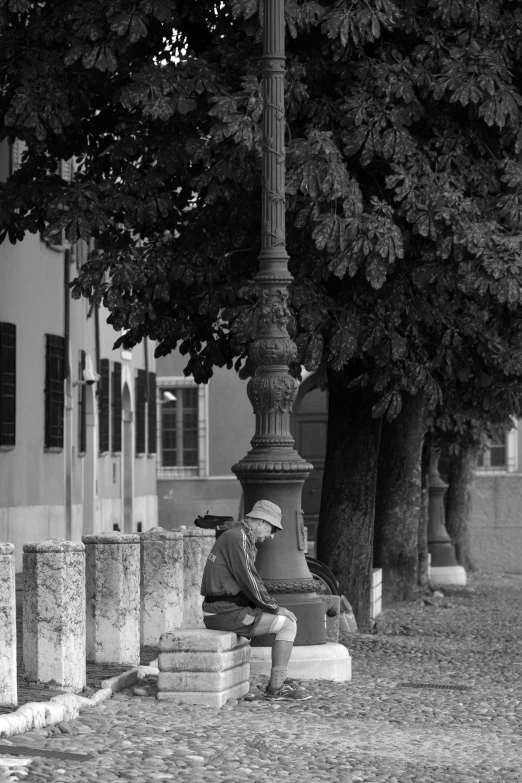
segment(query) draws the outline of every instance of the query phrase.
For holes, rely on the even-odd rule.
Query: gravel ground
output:
[[[154,681],[148,681],[150,696],[134,696],[126,691],[72,723],[38,731],[9,739],[33,759],[26,783],[60,783],[122,780],[141,783],[164,780],[224,782],[247,781],[338,781],[346,783],[522,783],[522,576],[474,575],[467,588],[444,591],[445,595],[387,609],[377,624],[377,634],[344,637],[353,659],[353,681],[339,684],[323,681],[306,683],[315,698],[302,703],[267,703],[259,697],[262,678],[253,679],[251,692],[257,698],[226,706],[220,710],[175,705],[156,701]],[[38,757],[38,749],[90,755],[89,760]],[[452,686],[445,688],[415,688],[414,684]]]

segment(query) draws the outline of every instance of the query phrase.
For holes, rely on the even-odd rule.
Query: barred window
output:
[[[0,323],[0,446],[11,447],[15,445],[16,437],[16,325],[8,323]]]
[[[46,449],[63,449],[64,431],[64,337],[46,334],[45,387],[44,391],[45,401],[44,444]]]
[[[156,374],[149,371],[148,382],[148,454],[156,454],[157,448],[157,422],[156,399]]]
[[[135,447],[137,455],[146,453],[146,403],[147,381],[147,374],[145,370],[138,369],[135,384],[135,430],[136,442]]]
[[[121,363],[114,361],[112,375],[112,444],[111,449],[113,453],[120,453],[122,449],[122,389],[121,380],[122,376],[121,367]]]
[[[100,363],[100,368],[99,399],[98,403],[99,415],[99,452],[104,453],[110,451],[110,361],[107,359],[102,359]]]

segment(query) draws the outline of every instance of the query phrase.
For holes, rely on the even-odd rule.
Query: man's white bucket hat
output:
[[[284,529],[281,522],[282,514],[280,507],[273,503],[267,500],[261,500],[256,502],[250,513],[245,516],[252,518],[261,519],[268,522],[275,527],[279,529]]]

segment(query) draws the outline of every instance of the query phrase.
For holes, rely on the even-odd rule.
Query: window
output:
[[[0,447],[14,447],[16,438],[16,325],[8,323],[0,323]]]
[[[10,163],[10,174],[12,174],[21,166],[22,160],[22,154],[24,147],[24,143],[19,140],[15,140],[12,144],[9,145]]]
[[[164,478],[194,476],[208,475],[208,462],[206,433],[207,409],[207,386],[197,386],[192,379],[177,379],[161,378],[157,380],[158,392],[158,405],[160,421],[159,433],[158,478]]]
[[[517,445],[518,433],[516,424],[510,431],[501,433],[491,439],[487,448],[479,455],[477,467],[479,471],[499,471],[512,472],[517,470]]]
[[[135,412],[136,410],[135,420],[136,454],[142,454],[146,453],[146,406],[147,384],[147,374],[145,370],[138,369],[135,383]]]
[[[149,372],[148,383],[148,453],[151,455],[156,454],[157,448],[157,419],[156,396],[156,377],[155,373]]]
[[[87,388],[83,381],[83,374],[86,364],[86,352],[80,349],[79,354],[78,380],[80,381],[78,388],[78,454],[83,454],[87,451],[86,434],[86,400]]]
[[[45,400],[44,447],[49,450],[63,450],[64,426],[64,337],[46,334],[45,388],[44,392]]]
[[[122,400],[121,363],[114,361],[112,375],[112,436],[111,449],[113,453],[121,453],[122,447]]]
[[[99,397],[98,401],[99,415],[99,452],[104,453],[109,452],[110,448],[110,361],[106,359],[102,359],[100,363],[100,379],[98,393]]]

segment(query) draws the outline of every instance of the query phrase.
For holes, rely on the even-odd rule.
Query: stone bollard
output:
[[[40,542],[24,544],[23,549],[24,590],[23,597],[23,658],[26,678],[30,681],[54,685],[63,690],[80,692],[86,685],[85,627],[85,549],[82,543],[52,538]]]
[[[140,534],[111,533],[83,536],[86,552],[86,584],[87,660],[92,663],[106,663],[135,666],[140,662]]]
[[[16,622],[14,545],[9,543],[0,543],[0,707],[17,707],[17,657]]]
[[[183,534],[179,532],[170,532],[158,526],[140,534],[141,542],[141,567],[140,571],[141,603],[141,645],[157,647],[161,634],[180,628],[183,623],[183,603],[184,585],[183,562]]]
[[[215,531],[196,528],[183,529],[184,539],[183,543],[184,551],[184,594],[183,627],[203,627],[202,597],[200,591],[203,572],[208,556],[215,542]]]

